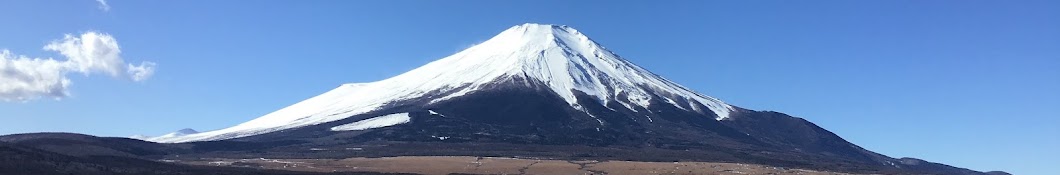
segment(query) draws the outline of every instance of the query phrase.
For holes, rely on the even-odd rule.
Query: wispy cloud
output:
[[[117,42],[113,37],[107,34],[95,32],[86,32],[77,36],[68,34],[62,39],[53,41],[43,47],[44,50],[57,52],[64,56],[66,60],[58,60],[51,58],[39,58],[17,55],[6,49],[0,51],[0,100],[7,101],[27,101],[45,97],[62,98],[68,96],[71,82],[66,76],[70,73],[80,73],[88,76],[94,73],[103,73],[115,77],[124,77],[134,81],[143,81],[149,78],[154,72],[156,64],[152,62],[143,62],[138,65],[127,64],[120,55],[121,51]]]
[[[109,11],[110,9],[110,7],[106,1],[107,0],[96,0],[99,4],[99,9],[103,11]]]
[[[146,62],[141,62],[141,64],[137,66],[130,64],[127,67],[127,72],[130,77],[133,81],[143,81],[145,80],[154,74],[154,70],[156,65],[156,63],[152,62],[144,61]]]

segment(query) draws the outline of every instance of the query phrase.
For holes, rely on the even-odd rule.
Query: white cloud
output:
[[[66,76],[70,73],[80,73],[88,76],[94,73],[102,73],[115,77],[126,77],[134,81],[143,81],[153,75],[156,64],[152,62],[143,62],[138,65],[126,64],[120,55],[121,51],[116,40],[111,35],[95,32],[87,32],[77,36],[67,34],[63,39],[53,41],[45,46],[44,50],[59,52],[66,60],[58,60],[50,58],[34,58],[22,55],[16,55],[8,50],[0,50],[0,100],[7,101],[26,101],[45,97],[62,98],[69,95],[68,88],[72,82]]]
[[[128,64],[127,69],[128,74],[129,74],[133,81],[143,81],[145,80],[154,74],[154,69],[156,65],[155,63],[146,61],[139,64],[141,65],[135,66],[132,64]]]
[[[55,51],[68,58],[65,63],[76,72],[80,72],[86,75],[95,72],[103,72],[113,76],[118,76],[122,71],[124,65],[123,61],[119,55],[121,51],[117,43],[114,38],[108,35],[94,32],[86,32],[77,37],[69,34],[65,35],[63,39],[53,41],[49,44],[43,47],[44,50]]]
[[[99,9],[103,11],[108,11],[110,10],[110,6],[107,4],[106,0],[96,0],[99,4]]]
[[[29,58],[24,56],[16,56],[6,49],[0,52],[0,99],[7,101],[25,101],[37,98],[41,96],[64,97],[68,95],[67,88],[70,84],[70,80],[65,77],[65,66],[63,62],[50,59]]]

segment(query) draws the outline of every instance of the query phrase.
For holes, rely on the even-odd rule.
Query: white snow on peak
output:
[[[571,27],[560,25],[538,24],[528,23],[512,27],[484,42],[450,56],[434,61],[415,69],[381,81],[366,83],[345,84],[335,89],[250,121],[229,128],[161,140],[159,142],[183,142],[217,140],[243,137],[280,130],[330,122],[373,111],[388,103],[414,99],[440,102],[488,87],[492,83],[519,78],[538,81],[546,85],[574,108],[581,109],[574,91],[579,91],[604,104],[617,103],[633,110],[646,107],[654,97],[663,98],[658,100],[685,110],[716,114],[718,121],[729,117],[733,107],[714,98],[699,94],[654,74],[621,58]]]
[[[451,95],[433,100],[440,101],[478,90],[481,86],[498,79],[523,76],[545,83],[574,107],[579,108],[573,91],[579,91],[594,97],[602,103],[616,102],[634,110],[633,106],[646,107],[652,97],[652,92],[659,93],[663,101],[673,104],[677,107],[688,106],[697,111],[703,112],[694,102],[701,104],[717,115],[719,120],[727,118],[732,110],[731,106],[709,96],[701,95],[652,73],[621,58],[617,55],[607,50],[575,29],[567,26],[529,23],[513,27],[487,41],[456,54],[431,63],[395,78],[408,75],[419,77],[424,81],[433,81],[441,83],[455,83],[470,84],[468,88],[460,89]],[[623,94],[629,103],[616,101]],[[679,104],[678,100],[687,104]]]
[[[362,120],[355,122],[334,127],[331,128],[332,131],[344,131],[361,130],[391,126],[410,122],[411,119],[408,113],[398,113],[396,114],[390,114]]]

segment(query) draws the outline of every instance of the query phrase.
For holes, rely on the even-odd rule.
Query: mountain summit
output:
[[[502,83],[520,81],[527,87],[534,86],[530,82],[539,83],[561,97],[566,103],[579,110],[584,110],[575,94],[583,94],[602,104],[618,104],[627,109],[634,111],[646,110],[652,100],[659,100],[680,109],[708,115],[720,120],[728,118],[735,108],[715,98],[699,94],[650,72],[623,59],[573,28],[561,25],[527,23],[512,27],[482,43],[455,54],[430,63],[400,75],[377,82],[346,84],[328,92],[239,125],[225,129],[176,137],[154,139],[161,142],[181,142],[231,139],[275,131],[329,122],[377,110],[388,104],[399,103],[411,100],[427,100],[431,103],[441,102]]]
[[[727,104],[717,99],[697,93],[639,67],[613,53],[575,29],[563,25],[523,24],[508,29],[482,43],[397,76],[376,82],[344,84],[335,89],[241,124],[224,129],[157,139],[151,141],[203,145],[197,150],[214,150],[241,155],[249,151],[266,156],[302,158],[332,158],[422,155],[521,156],[563,159],[674,161],[686,160],[757,163],[775,166],[812,168],[849,172],[891,174],[983,174],[978,172],[930,162],[891,158],[862,148],[806,120],[777,112],[748,110]]]

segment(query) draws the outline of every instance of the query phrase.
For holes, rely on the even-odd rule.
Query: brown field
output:
[[[442,175],[454,173],[465,174],[602,174],[617,175],[688,174],[790,174],[823,175],[847,174],[796,169],[791,169],[750,164],[728,163],[694,162],[644,162],[622,161],[582,161],[548,160],[489,157],[449,156],[404,156],[400,157],[364,158],[332,159],[209,159],[189,161],[185,160],[177,162],[189,164],[223,166],[251,167],[300,171],[331,172],[351,171],[370,172],[410,173],[434,175]]]

